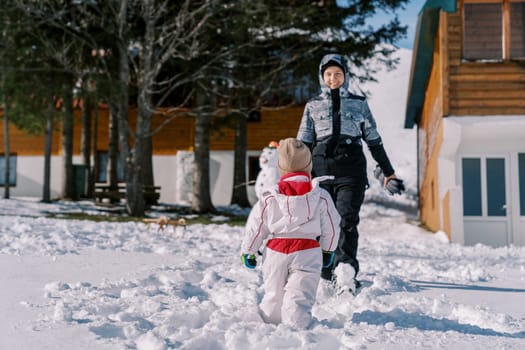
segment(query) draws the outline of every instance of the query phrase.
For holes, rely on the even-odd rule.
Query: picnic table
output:
[[[102,203],[106,202],[113,203],[118,203],[126,197],[126,183],[120,183],[115,186],[111,186],[106,183],[95,184],[95,190],[94,195],[96,203]],[[143,193],[146,204],[149,206],[158,204],[158,201],[160,197],[160,192],[161,186],[143,185]]]

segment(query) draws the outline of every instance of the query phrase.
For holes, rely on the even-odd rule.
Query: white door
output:
[[[508,245],[512,236],[510,193],[509,161],[507,156],[462,156],[461,161],[463,200],[464,240],[466,246],[480,243],[494,247]]]

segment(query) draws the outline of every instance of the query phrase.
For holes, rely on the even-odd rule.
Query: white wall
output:
[[[191,198],[191,179],[193,168],[186,158],[183,168],[181,155],[187,154],[192,152],[178,152],[179,156],[153,156],[153,163],[155,184],[161,188],[160,202],[168,204],[190,204]],[[219,151],[210,153],[210,181],[212,202],[216,206],[229,205],[233,187],[233,151]],[[42,197],[42,189],[44,166],[44,156],[18,156],[17,161],[17,185],[10,188],[11,196]],[[61,193],[62,169],[62,156],[53,156],[51,167],[51,198],[58,198]],[[256,199],[253,186],[248,186],[248,198],[253,204]],[[250,151],[247,156],[258,156],[260,152]],[[80,164],[80,157],[74,157],[73,164]],[[248,162],[246,172],[248,176]]]
[[[177,175],[175,170],[176,170],[176,156],[153,156],[153,161],[154,181],[156,186],[161,186],[161,191],[160,195],[159,202],[166,203],[176,203],[176,199],[175,195]]]
[[[170,170],[166,168],[168,163],[163,161],[160,157],[154,157],[155,173],[155,181],[157,185],[162,186],[161,202],[191,205],[192,178],[193,170],[193,152],[181,151],[173,158]],[[234,156],[232,151],[216,151],[210,153],[210,192],[212,203],[216,206],[220,206],[229,205],[233,189],[233,180]],[[254,186],[248,186],[248,197],[252,205],[256,200]],[[162,175],[169,172],[172,177],[169,182],[164,180]],[[258,156],[261,152],[251,151],[246,156]],[[248,161],[247,163],[246,173],[248,177]],[[163,190],[165,186],[167,191]]]
[[[499,156],[506,155],[511,161],[518,152],[525,153],[525,116],[487,116],[453,117],[444,118],[444,136],[439,158],[439,199],[441,203],[447,192],[451,191],[451,201],[455,197],[457,202],[462,193],[461,184],[461,157],[465,155],[480,155],[484,156],[493,155]],[[452,232],[452,241],[465,244],[464,229],[459,223],[463,222],[463,207],[461,202],[451,204],[451,223],[455,223]],[[506,187],[510,195],[516,195],[519,189]],[[518,181],[511,181],[510,187],[515,185]],[[514,213],[513,220],[518,219]],[[514,198],[508,198],[509,203]]]
[[[10,188],[10,192],[11,196],[39,197],[41,198],[43,194],[44,164],[44,156],[17,156],[17,169],[16,186]],[[50,185],[51,189],[51,197],[56,198],[60,196],[61,188],[62,158],[59,156],[55,156],[51,158],[51,181]]]

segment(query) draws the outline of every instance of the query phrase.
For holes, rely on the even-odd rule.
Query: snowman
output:
[[[280,176],[278,169],[278,154],[277,150],[278,144],[276,141],[271,141],[268,146],[263,149],[261,154],[259,158],[259,165],[261,169],[257,176],[255,186],[255,192],[258,199],[260,199],[265,190],[272,187],[278,183]]]

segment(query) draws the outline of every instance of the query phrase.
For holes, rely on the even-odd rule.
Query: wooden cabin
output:
[[[166,117],[160,114],[155,114],[152,119],[153,131],[163,125],[153,137],[153,161],[155,186],[160,186],[160,202],[171,204],[188,204],[190,200],[193,168],[194,118],[187,116],[179,116],[166,123]],[[32,135],[10,124],[10,196],[42,197],[42,185],[44,177],[44,135]],[[280,108],[263,108],[252,115],[249,119],[247,129],[247,181],[256,179],[259,169],[259,157],[261,150],[273,140],[277,141],[296,135],[304,107],[299,105],[294,107]],[[210,178],[212,202],[216,205],[229,205],[233,188],[234,140],[234,130],[223,126],[221,129],[212,131],[210,137]],[[95,172],[98,182],[105,182],[109,135],[109,109],[105,106],[100,106],[98,113],[98,125],[96,153],[90,164],[94,164],[94,157],[98,157],[101,165]],[[60,126],[56,126],[53,133],[51,171],[51,187],[52,197],[58,198],[61,194],[62,168],[61,148],[62,138]],[[81,164],[80,144],[81,134],[81,110],[76,108],[74,124],[74,164]],[[3,174],[4,154],[3,149],[4,131],[3,126],[0,130],[0,139],[2,143],[0,155],[0,174]],[[137,110],[130,109],[130,127],[134,128]],[[250,200],[255,201],[253,186],[248,191]],[[0,187],[4,184],[4,177],[0,176]]]
[[[405,122],[405,128],[418,127],[418,185],[420,204],[420,217],[423,224],[433,231],[445,231],[453,242],[469,245],[480,243],[492,246],[525,245],[525,0],[427,0],[419,14],[413,56]]]

